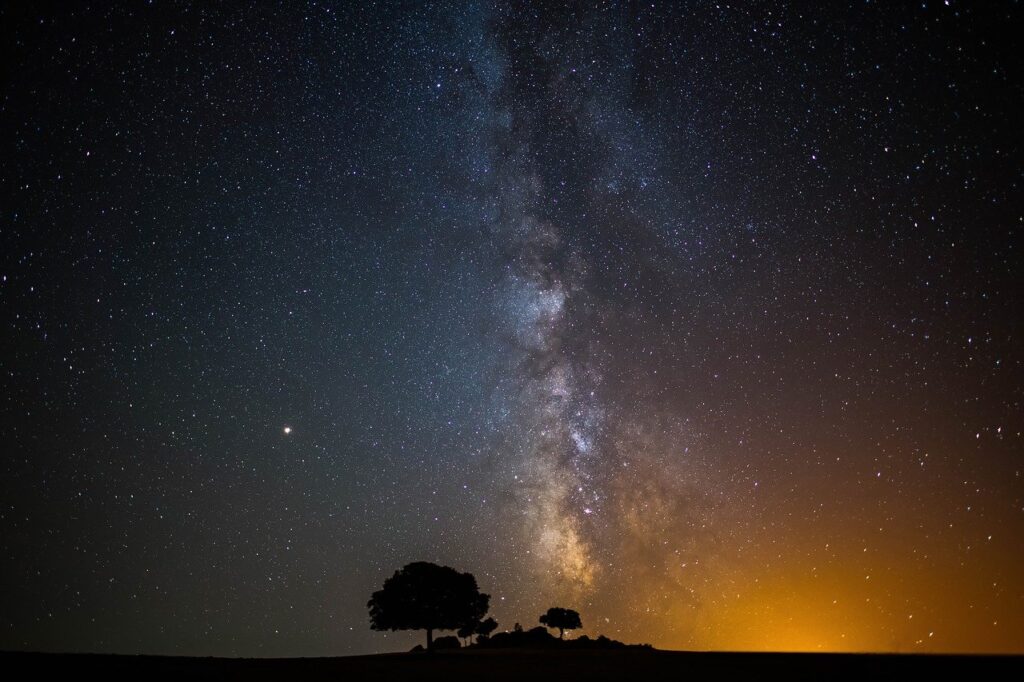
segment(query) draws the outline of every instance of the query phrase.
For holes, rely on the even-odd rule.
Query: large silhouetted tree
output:
[[[469,573],[460,573],[454,569],[426,562],[415,562],[405,566],[385,581],[382,589],[373,593],[368,605],[372,630],[387,630],[425,629],[427,633],[427,650],[433,649],[433,630],[455,630],[469,623],[479,622],[487,612],[489,605],[489,595],[480,593],[474,576]]]
[[[560,639],[564,639],[564,631],[574,629],[581,628],[582,625],[579,613],[574,610],[556,607],[552,607],[544,614],[540,616],[539,622],[547,627],[559,629],[560,635]]]

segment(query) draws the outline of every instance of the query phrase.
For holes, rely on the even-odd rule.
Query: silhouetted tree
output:
[[[477,627],[481,624],[478,622],[472,622],[461,627],[457,632],[458,637],[464,640],[468,644],[471,637],[477,632]]]
[[[475,632],[478,635],[485,637],[489,637],[492,632],[499,626],[497,622],[493,617],[489,617],[477,624]]]
[[[474,635],[479,635],[487,637],[497,628],[498,624],[492,616],[485,620],[472,622],[465,625],[457,631],[457,635],[465,641],[466,645],[470,644]]]
[[[519,633],[523,632],[523,629],[520,623],[516,622],[514,625],[513,631]]]
[[[433,650],[433,630],[455,630],[467,623],[477,623],[488,611],[489,595],[480,593],[474,576],[469,573],[461,573],[449,567],[426,562],[414,562],[405,566],[385,581],[382,589],[373,593],[368,605],[372,630],[390,630],[425,629],[427,633],[427,650]]]
[[[544,625],[551,628],[557,628],[560,633],[559,639],[564,639],[564,631],[574,629],[581,628],[582,625],[579,613],[574,610],[557,607],[552,607],[544,614],[540,616],[539,622]]]

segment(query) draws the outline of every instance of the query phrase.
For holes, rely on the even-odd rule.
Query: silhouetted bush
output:
[[[458,637],[449,635],[447,636],[438,637],[433,644],[435,650],[443,650],[460,649],[461,645]]]
[[[545,628],[539,626],[528,631],[517,631],[497,633],[491,636],[486,642],[478,641],[478,645],[497,648],[505,648],[526,647],[533,648],[554,646],[558,644],[558,639],[550,634]]]
[[[487,619],[468,623],[460,628],[457,632],[457,636],[464,641],[466,646],[471,644],[473,635],[487,637],[497,628],[498,624],[496,620],[492,617],[488,617]]]
[[[456,634],[460,639],[464,640],[467,646],[471,643],[470,639],[476,632],[478,623],[470,623],[465,625],[458,630]]]
[[[497,621],[492,617],[490,617],[478,623],[475,630],[478,636],[487,637],[497,629],[498,625]]]
[[[496,633],[489,638],[479,637],[475,647],[500,649],[505,648],[531,648],[554,649],[595,649],[643,648],[648,649],[652,648],[649,644],[637,645],[628,645],[602,635],[594,640],[585,635],[569,640],[562,640],[550,634],[545,628],[539,626],[528,631],[517,631]]]

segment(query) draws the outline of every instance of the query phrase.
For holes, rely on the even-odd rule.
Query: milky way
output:
[[[621,541],[643,544],[651,537],[651,514],[671,525],[687,523],[680,503],[691,502],[679,488],[679,481],[695,472],[685,462],[686,429],[673,418],[674,430],[649,421],[655,400],[627,396],[633,384],[647,385],[651,370],[642,366],[616,371],[615,360],[644,351],[642,338],[618,339],[630,323],[622,305],[631,281],[650,277],[642,263],[631,272],[609,273],[601,266],[609,238],[651,240],[657,232],[635,225],[629,200],[637,190],[647,190],[642,168],[631,165],[643,141],[628,132],[630,113],[621,99],[621,81],[590,85],[587,73],[632,72],[632,56],[627,52],[598,59],[580,51],[581,44],[599,44],[599,35],[618,26],[607,17],[581,29],[574,16],[537,18],[551,34],[549,47],[539,56],[529,50],[533,26],[495,12],[481,22],[484,34],[476,43],[501,48],[503,59],[472,61],[484,65],[480,80],[490,76],[488,98],[482,109],[494,128],[482,136],[495,160],[480,179],[483,191],[496,207],[491,227],[509,259],[498,291],[507,302],[513,353],[519,421],[514,437],[520,441],[522,474],[513,476],[518,488],[512,513],[524,516],[525,566],[535,571],[549,598],[583,599],[603,590],[610,595],[623,586],[615,562],[631,559],[632,548],[619,549]],[[693,535],[680,527],[667,551],[669,573]],[[604,222],[601,216],[621,202],[627,205],[622,224]],[[662,459],[662,469],[653,470],[649,452],[668,449],[681,457]],[[646,149],[646,162],[658,162],[656,152]],[[649,431],[646,442],[639,439],[641,429]]]
[[[0,416],[5,437],[0,495],[0,648],[220,655],[333,655],[409,648],[418,634],[370,632],[364,603],[389,574],[411,560],[437,561],[475,574],[502,629],[533,625],[550,605],[578,609],[587,632],[669,648],[863,651],[1024,651],[1024,484],[1021,477],[1021,178],[1019,49],[1002,30],[1022,19],[1015,3],[777,3],[457,3],[186,6],[162,2],[45,10],[5,7],[0,22],[9,54],[0,103],[2,192]]]

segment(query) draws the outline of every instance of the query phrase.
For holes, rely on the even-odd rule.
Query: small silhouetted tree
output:
[[[514,625],[513,631],[519,633],[523,632],[523,629],[520,623],[516,622]]]
[[[414,562],[405,566],[385,581],[382,589],[374,592],[368,603],[371,628],[378,631],[389,630],[425,629],[427,634],[427,650],[433,650],[433,630],[455,630],[468,623],[477,623],[486,615],[489,604],[489,595],[480,593],[474,576],[469,573],[461,573],[449,567],[426,562]]]
[[[461,627],[457,632],[458,637],[464,640],[467,645],[469,643],[469,639],[477,632],[477,627],[481,624],[478,622],[472,622]]]
[[[579,613],[574,610],[557,607],[552,607],[544,614],[540,616],[539,622],[544,625],[551,628],[557,628],[560,633],[560,639],[564,639],[564,631],[574,629],[581,628],[582,625]]]
[[[498,626],[497,622],[493,617],[489,617],[477,624],[475,634],[485,637],[489,637]]]

